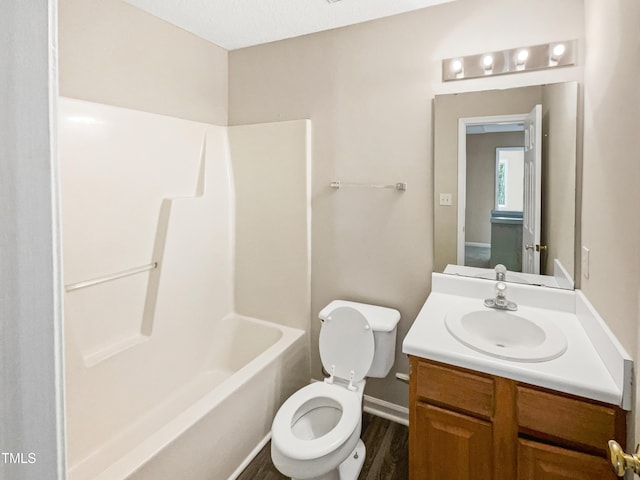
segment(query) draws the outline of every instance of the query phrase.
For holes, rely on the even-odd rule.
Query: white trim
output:
[[[22,465],[0,462],[0,478],[44,479],[65,479],[65,442],[61,235],[57,143],[57,1],[48,0],[40,2],[3,2],[0,18],[0,66],[0,88],[7,93],[0,116],[0,140],[3,169],[0,179],[0,215],[6,228],[0,232],[3,247],[0,251],[0,283],[8,288],[0,303],[0,317],[3,323],[0,338],[0,366],[2,381],[0,396],[0,445],[4,453],[36,454],[35,463]]]
[[[248,466],[271,439],[271,430],[267,434],[259,443],[249,454],[232,474],[228,478],[228,480],[235,480]]]
[[[465,226],[466,204],[466,165],[467,161],[466,144],[466,130],[467,126],[487,124],[492,123],[523,122],[527,117],[527,113],[521,114],[499,115],[475,117],[464,117],[458,119],[458,165],[457,226],[457,265],[465,265],[464,245],[465,247]]]
[[[409,425],[409,409],[395,404],[366,395],[364,395],[364,406],[363,410],[366,412],[385,419],[407,426]]]

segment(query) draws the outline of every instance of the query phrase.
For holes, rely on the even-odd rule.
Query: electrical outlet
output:
[[[586,246],[582,246],[581,266],[582,274],[585,278],[589,279],[589,265],[590,261],[589,258],[590,254],[590,250]]]
[[[439,200],[439,204],[442,206],[451,206],[452,204],[452,194],[448,193],[441,193],[440,196]]]

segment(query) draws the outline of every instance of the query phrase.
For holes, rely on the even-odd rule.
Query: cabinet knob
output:
[[[631,469],[637,474],[640,474],[640,445],[637,446],[634,454],[626,454],[618,443],[611,439],[608,443],[611,463],[614,470],[617,476],[620,477],[624,476],[626,470]]]

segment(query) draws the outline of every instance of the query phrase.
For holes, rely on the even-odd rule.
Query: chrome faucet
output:
[[[483,300],[486,307],[498,309],[502,310],[515,311],[517,310],[517,303],[507,300],[506,295],[507,286],[505,282],[501,281],[497,281],[495,289],[496,293],[496,297]]]
[[[498,281],[502,281],[502,282],[506,281],[507,268],[502,264],[497,264],[495,267],[496,276],[496,280]]]

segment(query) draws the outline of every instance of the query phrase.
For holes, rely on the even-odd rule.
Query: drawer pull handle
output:
[[[640,472],[640,445],[637,446],[634,454],[626,454],[618,443],[611,439],[608,443],[611,463],[614,470],[617,476],[620,477],[624,476],[626,470],[631,469],[638,475]]]

